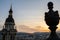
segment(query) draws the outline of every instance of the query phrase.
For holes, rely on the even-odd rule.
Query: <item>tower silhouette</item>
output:
[[[2,30],[2,40],[14,40],[15,38],[16,33],[17,31],[15,27],[15,24],[12,13],[13,13],[12,6],[12,4],[9,11],[8,19],[7,17],[4,25],[4,26]]]

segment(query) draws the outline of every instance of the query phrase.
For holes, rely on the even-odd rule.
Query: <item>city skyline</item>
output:
[[[59,3],[60,0],[13,0],[12,1],[11,3],[11,0],[0,0],[0,6],[1,4],[0,9],[0,25],[3,26],[7,17],[8,17],[9,12],[8,12],[10,8],[11,4],[12,3],[13,15],[13,19],[14,17],[15,22],[18,32],[49,32],[48,26],[46,24],[44,20],[44,13],[48,11],[47,4],[49,1],[52,1],[54,4],[54,10],[58,10],[58,11],[60,15],[60,10],[59,6],[60,8]],[[60,30],[59,24],[58,26],[58,30]],[[2,28],[1,26],[0,28]]]

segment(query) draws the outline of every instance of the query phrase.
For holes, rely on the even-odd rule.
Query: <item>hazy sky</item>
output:
[[[0,24],[1,28],[0,26],[1,29],[3,25],[4,25],[5,21],[8,16],[9,12],[8,12],[10,8],[12,2],[13,14],[13,18],[14,18],[17,29],[20,33],[20,31],[27,32],[37,32],[35,31],[40,32],[42,32],[40,31],[45,32],[49,31],[48,28],[49,27],[45,24],[44,17],[44,13],[48,11],[47,4],[49,1],[52,1],[54,4],[54,10],[58,10],[60,14],[60,0],[12,0],[13,1],[9,0],[0,0]],[[59,29],[60,27],[59,26],[58,24],[58,29],[60,30],[60,29]],[[30,31],[27,31],[28,30]]]

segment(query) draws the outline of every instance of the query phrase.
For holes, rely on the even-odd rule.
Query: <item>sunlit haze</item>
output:
[[[31,32],[29,33],[36,32],[49,32],[48,26],[46,24],[44,20],[44,16],[45,12],[47,12],[48,11],[47,4],[49,1],[52,1],[54,4],[54,10],[58,10],[58,11],[60,15],[60,7],[59,3],[60,5],[60,0],[12,0],[13,1],[9,0],[0,0],[0,29],[2,29],[6,19],[8,16],[9,12],[8,12],[10,8],[11,4],[12,4],[13,13],[13,17],[15,21],[15,24],[17,25],[15,25],[19,33],[20,32]],[[58,26],[58,30],[57,28],[58,32],[60,29],[59,25],[60,26],[59,24]]]

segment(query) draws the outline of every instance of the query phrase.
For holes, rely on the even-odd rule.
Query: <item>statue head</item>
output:
[[[53,8],[53,2],[48,2],[48,4],[47,5],[49,10],[52,10]]]

